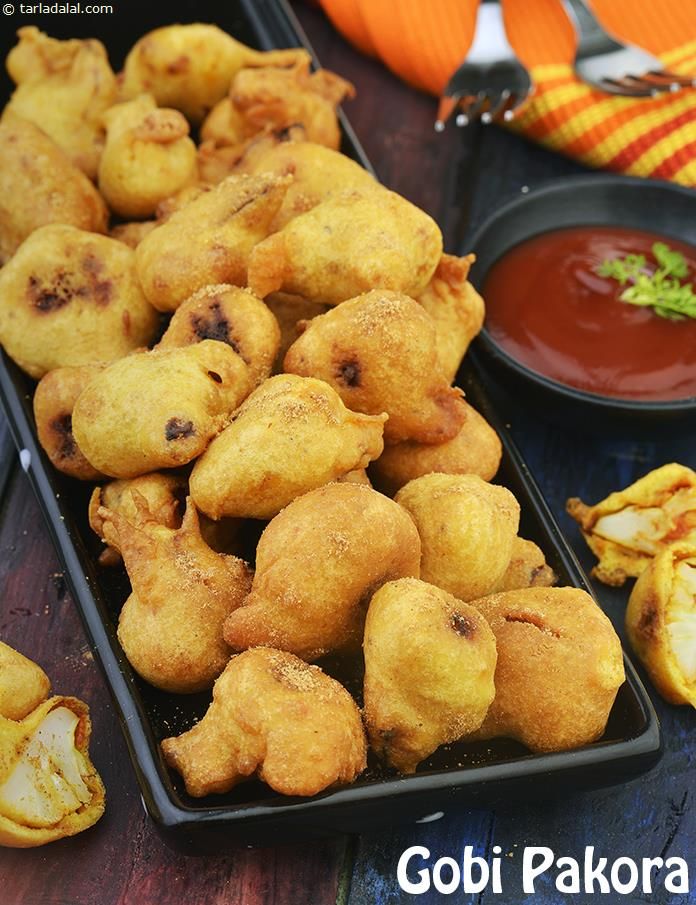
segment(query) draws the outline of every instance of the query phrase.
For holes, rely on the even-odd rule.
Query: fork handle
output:
[[[587,5],[581,0],[561,0],[578,34],[578,45],[588,52],[602,49],[602,45],[606,44],[607,34]]]
[[[474,63],[492,63],[502,55],[515,56],[514,51],[508,41],[503,18],[502,7],[499,0],[481,0],[477,15],[475,31],[472,43],[467,56],[467,62]]]

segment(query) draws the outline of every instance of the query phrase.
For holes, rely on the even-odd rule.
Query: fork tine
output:
[[[452,115],[458,103],[458,98],[451,96],[442,96],[439,102],[436,121],[434,125],[435,131],[440,132],[444,130],[445,124]]]
[[[646,92],[654,97],[666,92],[680,90],[680,86],[670,82],[664,81],[655,81],[643,75],[632,75],[628,74],[622,78],[616,80],[617,83],[625,86],[635,92]]]
[[[488,124],[494,121],[497,117],[501,115],[507,106],[512,92],[508,89],[503,89],[497,99],[489,98],[490,107],[487,111],[483,112],[481,119],[483,123]]]
[[[646,81],[653,80],[658,83],[666,82],[670,84],[675,84],[681,87],[692,87],[696,86],[696,78],[690,76],[682,75],[663,70],[661,71],[649,71],[642,76]]]
[[[503,117],[504,121],[508,122],[514,119],[517,111],[524,103],[529,95],[524,94],[520,95],[512,94],[506,109],[504,110]]]
[[[463,127],[468,125],[474,118],[478,116],[487,99],[487,95],[485,91],[481,91],[474,95],[467,95],[462,98],[460,102],[460,112],[456,118],[456,126]]]
[[[634,84],[627,83],[626,79],[618,79],[604,78],[600,80],[600,87],[604,88],[612,93],[630,97],[648,97],[653,95],[656,90],[659,94],[660,89],[657,89],[644,83]]]

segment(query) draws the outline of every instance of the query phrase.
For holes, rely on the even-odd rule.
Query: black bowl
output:
[[[648,231],[696,245],[696,192],[670,183],[604,174],[561,178],[528,192],[499,208],[474,234],[468,249],[477,255],[469,278],[479,290],[491,266],[514,246],[540,233],[573,226],[621,226]],[[475,344],[488,358],[503,379],[519,388],[519,378],[524,380],[533,400],[552,413],[561,412],[563,417],[590,416],[601,424],[617,419],[624,423],[629,419],[647,422],[696,420],[696,396],[668,401],[642,401],[606,396],[578,389],[547,377],[521,363],[500,347],[484,327]]]

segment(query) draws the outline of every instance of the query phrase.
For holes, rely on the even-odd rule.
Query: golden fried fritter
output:
[[[652,471],[623,490],[612,493],[605,499],[593,506],[588,506],[577,498],[568,499],[566,506],[567,511],[579,524],[587,544],[600,560],[591,573],[607,585],[623,585],[627,577],[638,577],[667,545],[680,541],[696,544],[696,471],[673,462]]]
[[[247,290],[226,284],[220,284],[203,287],[177,309],[157,348],[161,349],[186,346],[204,339],[211,339],[227,343],[241,356],[249,368],[254,386],[258,385],[269,376],[280,345],[280,329],[274,316],[267,306]]]
[[[211,141],[205,141],[199,145],[197,153],[197,165],[200,180],[211,187],[221,182],[230,175],[237,175],[241,172],[239,164],[243,154],[243,145],[231,147],[226,146],[218,147]]]
[[[371,482],[365,469],[354,469],[335,479],[337,483],[344,483],[344,482],[367,486],[371,488],[372,486]]]
[[[196,797],[226,792],[242,781],[255,775],[281,794],[306,796],[315,794],[331,786],[352,782],[366,767],[366,742],[359,711],[349,692],[315,666],[310,666],[291,654],[262,646],[233,657],[214,686],[212,703],[203,719],[192,729],[178,737],[165,739],[161,746],[166,762],[183,776],[188,794]]]
[[[294,499],[355,469],[363,468],[380,453],[383,447],[382,433],[386,415],[370,416],[354,413],[345,408],[339,396],[323,381],[286,374],[276,376],[266,381],[248,397],[234,415],[232,421],[210,445],[195,465],[190,478],[191,495],[198,508],[213,518],[229,517],[271,518]]]
[[[160,106],[170,106],[183,112],[192,123],[200,123],[217,102],[227,94],[233,77],[242,67],[259,66],[286,66],[308,57],[307,51],[297,48],[260,52],[244,45],[214,25],[194,23],[183,25],[169,25],[151,31],[138,40],[126,57],[120,90],[123,99],[130,99],[144,92],[152,94]]]
[[[442,237],[438,226],[429,216],[397,194],[376,185],[372,188],[353,189],[337,192],[306,213],[294,218],[281,230],[258,244],[249,257],[248,285],[260,298],[278,290],[300,295],[311,300],[334,305],[374,289],[392,290],[416,296],[425,289],[442,255]]]
[[[103,475],[88,462],[75,440],[72,429],[72,415],[75,403],[80,394],[91,380],[102,371],[104,366],[94,365],[58,368],[48,372],[39,382],[34,395],[33,408],[39,442],[53,465],[60,471],[77,479],[91,481],[99,480]]]
[[[543,552],[535,543],[517,536],[513,541],[511,558],[507,568],[501,579],[491,592],[500,592],[535,587],[546,587],[554,585],[557,579],[553,569],[547,565]]]
[[[157,207],[155,225],[160,225],[168,220],[174,214],[181,210],[189,204],[212,190],[215,187],[199,181],[183,188],[168,198],[163,200]]]
[[[454,380],[462,360],[472,340],[478,333],[483,325],[485,310],[483,299],[466,278],[475,256],[457,257],[444,253],[428,285],[417,298],[434,321],[438,339],[438,351],[445,375],[450,382]]]
[[[308,141],[280,141],[269,145],[264,154],[256,151],[253,162],[245,164],[253,175],[269,171],[279,175],[292,174],[293,180],[272,225],[272,232],[282,229],[293,218],[308,211],[337,191],[353,189],[370,189],[377,185],[373,176],[359,164],[344,155],[322,145]]]
[[[77,698],[58,696],[44,701],[18,722],[0,715],[0,845],[19,848],[35,847],[81,832],[96,823],[104,812],[105,792],[102,782],[90,760],[88,750],[91,727],[88,706]]]
[[[495,695],[494,676],[496,661],[495,639],[485,619],[476,609],[438,588],[417,579],[406,578],[384,584],[371,599],[367,615],[363,648],[365,657],[364,710],[371,747],[392,766],[404,773],[413,773],[418,764],[439,747],[479,728]]]
[[[354,96],[355,90],[350,83],[328,70],[310,71],[310,60],[306,58],[289,68],[278,68],[272,65],[261,68],[249,68],[240,70],[232,81],[229,100],[230,106],[241,115],[249,131],[257,131],[268,126],[277,129],[299,124],[305,129],[307,140],[338,150],[342,138],[335,108],[346,98]],[[227,120],[231,125],[234,121],[228,112]],[[218,117],[221,122],[223,114],[218,110]],[[212,132],[209,123],[208,136]]]
[[[174,529],[181,527],[184,504],[188,489],[186,478],[182,474],[157,472],[130,479],[115,480],[101,487],[95,488],[90,499],[88,510],[90,527],[107,545],[98,558],[100,565],[111,566],[122,562],[117,535],[109,522],[105,523],[98,511],[102,508],[121,513],[132,526],[146,531],[155,524]],[[199,513],[199,525],[202,538],[215,552],[242,556],[246,554],[243,537],[245,521],[237,519],[222,519],[216,522]]]
[[[68,67],[84,43],[79,39],[60,40],[47,35],[34,26],[25,26],[17,30],[19,41],[10,51],[5,61],[8,74],[15,84],[37,80],[61,71]]]
[[[265,303],[273,313],[279,325],[281,333],[280,345],[276,359],[273,366],[273,373],[279,373],[283,371],[285,355],[290,347],[295,341],[304,327],[301,321],[310,321],[315,317],[330,310],[329,306],[305,300],[299,296],[279,292],[273,293],[266,297]]]
[[[200,144],[198,151],[199,178],[204,182],[216,184],[231,174],[249,174],[264,172],[256,167],[256,162],[271,149],[282,143],[300,142],[306,140],[306,132],[300,124],[294,124],[286,128],[278,129],[267,127],[251,136],[235,142],[221,144],[210,135]],[[205,132],[205,123],[201,130]]]
[[[129,222],[115,225],[110,229],[108,234],[112,238],[124,243],[134,250],[142,240],[158,225],[158,221],[154,220],[143,221]]]
[[[0,716],[15,721],[22,720],[48,697],[50,686],[50,680],[41,668],[31,660],[0,640]]]
[[[448,474],[475,474],[487,481],[492,479],[498,470],[502,454],[502,448],[497,433],[479,413],[463,400],[461,404],[465,413],[465,420],[459,431],[451,440],[435,444],[406,441],[387,446],[379,459],[371,464],[370,471],[378,489],[391,496],[412,479],[434,472]]]
[[[256,126],[246,120],[245,116],[233,105],[228,95],[216,103],[201,125],[200,136],[202,142],[208,150],[224,148],[228,149],[233,148],[239,151],[241,146],[259,130]]]
[[[85,174],[74,165],[57,144],[33,123],[9,112],[0,122],[0,264],[4,263],[35,229],[50,223],[64,223],[92,232],[106,232],[108,212],[103,200]]]
[[[519,521],[520,507],[512,493],[504,487],[490,484],[475,475],[449,475],[433,473],[408,482],[396,495],[395,501],[407,510],[416,524],[422,544],[421,577],[464,601],[470,601],[489,593],[503,577],[511,558]]]
[[[228,416],[250,392],[252,383],[248,367],[230,346],[213,340],[204,340],[197,344],[179,349],[169,349],[135,353],[114,363],[91,381],[78,399],[73,411],[73,430],[76,441],[91,464],[107,475],[120,478],[131,478],[164,468],[176,467],[187,463],[201,454],[209,442],[222,428]]]
[[[275,177],[271,173],[255,177],[231,176],[213,189],[200,195],[177,211],[142,240],[135,251],[137,272],[147,299],[160,311],[173,311],[196,291],[207,285],[225,283],[242,286],[247,284],[247,264],[252,248],[267,235],[270,224],[280,206],[291,177]]]
[[[639,577],[630,596],[625,618],[626,629],[631,646],[645,667],[653,683],[664,699],[673,704],[689,704],[696,708],[696,544],[681,542],[668,547],[656,556]]]
[[[437,443],[453,438],[468,416],[460,390],[450,387],[440,369],[434,328],[429,317],[419,304],[407,296],[389,291],[377,290],[350,300],[323,315],[314,318],[300,337],[290,348],[285,358],[285,370],[303,376],[314,376],[326,381],[339,393],[348,408],[368,414],[388,413],[389,417],[384,433],[386,443],[395,443],[408,439],[429,443]]]
[[[105,144],[98,171],[99,189],[114,213],[125,218],[144,218],[154,215],[158,204],[198,178],[196,146],[189,136],[189,126],[184,116],[174,109],[158,108],[152,96],[144,93],[131,101],[113,106],[102,117],[107,131]]]
[[[174,529],[180,527],[182,516],[181,505],[186,493],[186,481],[181,475],[154,472],[130,479],[115,480],[94,489],[89,502],[88,515],[90,527],[107,545],[99,559],[101,565],[113,565],[121,559],[117,533],[111,527],[111,521],[105,522],[98,512],[102,508],[121,515],[135,528],[145,528],[152,525],[160,525]]]
[[[21,368],[37,379],[53,368],[114,360],[150,342],[157,328],[157,314],[142,294],[134,269],[134,252],[122,243],[110,238],[79,230],[72,226],[53,224],[38,228],[27,238],[0,273],[0,343]]]
[[[224,619],[243,601],[250,588],[250,570],[242,560],[214,552],[202,539],[195,507],[188,501],[180,529],[172,529],[154,522],[138,528],[122,515],[102,507],[97,513],[103,521],[105,537],[115,536],[133,589],[120,614],[118,638],[130,663],[142,678],[160,689],[177,693],[192,693],[210,687],[226,665],[231,652],[221,637]]]
[[[94,39],[59,41],[48,37],[32,25],[18,30],[20,44],[8,55],[7,68],[17,87],[5,109],[31,121],[51,137],[77,167],[92,179],[96,178],[103,142],[101,114],[115,102],[117,93],[116,78],[110,66],[105,48],[101,42]]]
[[[403,577],[419,577],[420,544],[415,526],[406,512],[392,501],[367,487],[351,483],[332,483],[299,497],[271,521],[261,536],[256,554],[256,571],[251,592],[243,606],[228,618],[224,627],[225,640],[236,650],[268,644],[294,653],[306,660],[313,660],[333,650],[357,650],[362,640],[365,613],[370,597],[384,582]]]
[[[567,750],[589,744],[602,736],[618,690],[625,680],[621,643],[608,618],[586,592],[575,588],[531,588],[500,593],[472,602],[488,621],[496,638],[498,656],[495,678],[496,695],[481,728],[473,737],[484,739],[503,736],[516,739],[535,752]]]

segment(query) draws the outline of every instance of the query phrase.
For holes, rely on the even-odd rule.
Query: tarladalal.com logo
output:
[[[626,895],[639,891],[648,895],[661,885],[668,892],[686,894],[690,892],[688,864],[682,857],[634,859],[620,856],[609,864],[607,857],[596,856],[594,846],[586,846],[583,861],[570,857],[557,857],[549,847],[528,846],[523,849],[522,878],[522,893],[536,894],[535,882],[543,877],[553,880],[558,893],[570,895],[583,893],[587,895],[615,893]],[[427,847],[415,845],[405,850],[399,859],[397,870],[397,880],[401,890],[412,895],[421,895],[433,889],[445,895],[460,892],[478,894],[490,888],[493,893],[503,892],[502,848],[493,845],[491,861],[473,854],[474,846],[464,846],[460,861],[444,855],[431,862],[431,852]]]
[[[86,4],[79,3],[21,3],[17,4],[5,3],[2,8],[4,16],[11,16],[17,13],[23,15],[48,15],[52,14],[61,15],[90,15],[111,14],[115,11],[112,4]]]

